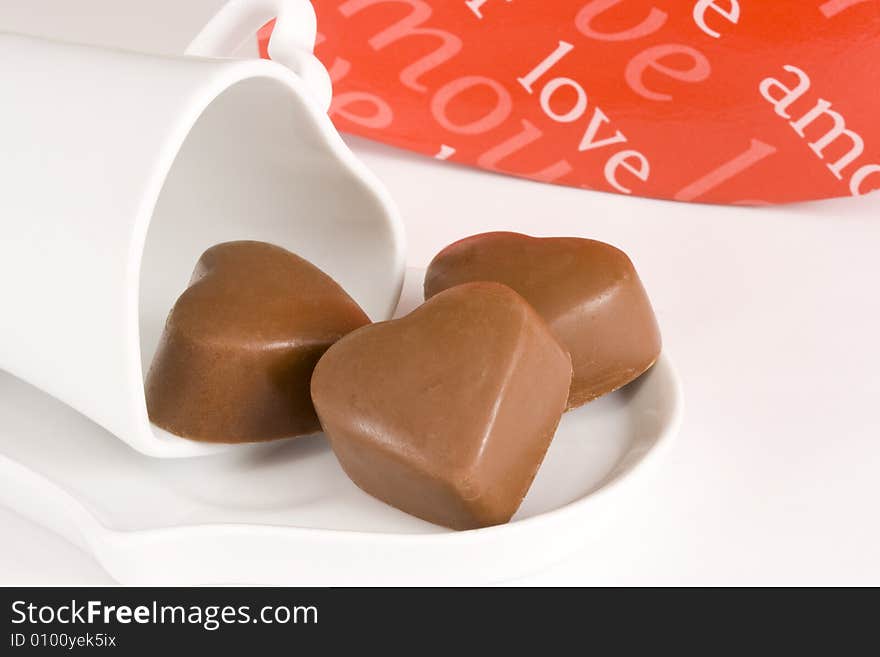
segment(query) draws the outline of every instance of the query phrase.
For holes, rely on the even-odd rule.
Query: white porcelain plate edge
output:
[[[402,534],[242,524],[212,524],[126,531],[106,527],[76,498],[59,485],[8,457],[0,455],[0,501],[28,518],[56,532],[95,556],[99,563],[120,583],[136,585],[175,584],[349,585],[476,584],[496,582],[539,570],[577,550],[604,529],[608,508],[623,491],[631,488],[653,469],[679,429],[683,410],[682,387],[668,357],[664,355],[646,376],[642,386],[651,386],[658,397],[658,432],[638,449],[631,449],[593,492],[560,508],[502,526],[457,533]]]

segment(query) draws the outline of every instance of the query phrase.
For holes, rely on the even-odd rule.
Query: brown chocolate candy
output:
[[[372,325],[353,332],[331,347],[319,362],[312,380],[312,395],[321,423],[344,470],[359,487],[385,502],[430,522],[461,530],[506,523],[519,507],[544,457],[565,407],[571,376],[570,357],[532,307],[508,287],[494,283],[472,283],[441,293],[402,319]]]
[[[146,381],[146,399],[151,422],[174,434],[199,441],[233,443],[263,441],[317,432],[321,429],[310,398],[310,379],[315,365],[327,348],[350,331],[369,323],[368,317],[337,283],[312,264],[280,247],[265,243],[244,241],[220,244],[206,251],[197,264],[189,286],[171,312]]]
[[[661,351],[660,333],[649,299],[628,256],[616,248],[598,241],[575,238],[536,238],[511,232],[493,232],[469,237],[447,247],[434,258],[428,269],[425,281],[425,299],[429,298],[448,288],[472,281],[496,281],[509,286],[531,303],[570,352],[574,371],[568,406],[574,408],[633,381],[651,367]]]

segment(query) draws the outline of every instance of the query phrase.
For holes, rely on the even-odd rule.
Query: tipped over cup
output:
[[[310,84],[281,64],[256,60],[228,60],[148,55],[0,33],[0,78],[11,91],[0,109],[0,227],[0,297],[4,306],[0,328],[0,367],[70,405],[142,453],[162,457],[191,456],[219,448],[170,435],[149,423],[142,384],[167,314],[186,285],[194,262],[210,245],[235,240],[263,240],[283,247],[310,261],[338,282],[374,321],[391,317],[400,293],[405,265],[402,225],[387,192],[341,141]]]

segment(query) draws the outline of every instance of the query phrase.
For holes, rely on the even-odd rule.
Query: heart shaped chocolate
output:
[[[659,329],[648,297],[631,261],[625,253],[605,243],[580,238],[536,238],[511,232],[495,232],[473,236],[454,243],[440,252],[429,266],[425,281],[425,297],[429,298],[450,287],[473,281],[496,281],[509,286],[523,296],[547,322],[571,355],[573,375],[568,407],[573,408],[629,383],[649,369],[659,356],[661,345]]]
[[[520,505],[544,457],[565,406],[571,375],[570,358],[532,307],[508,287],[493,283],[475,283],[456,287],[436,296],[406,317],[361,328],[334,344],[317,364],[312,381],[312,396],[322,425],[344,470],[360,488],[393,506],[431,522],[462,530],[507,522]]]
[[[174,434],[198,441],[234,443],[263,441],[317,432],[321,429],[311,401],[309,386],[313,368],[327,348],[350,331],[369,323],[368,317],[337,283],[309,262],[280,247],[260,242],[243,241],[220,244],[206,251],[198,261],[188,289],[181,295],[171,312],[144,386],[150,421]]]

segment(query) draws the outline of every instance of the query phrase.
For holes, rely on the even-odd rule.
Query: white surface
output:
[[[185,6],[178,0],[76,0],[68,3],[55,0],[3,0],[0,4],[0,31],[39,35],[50,38],[143,52],[173,55],[187,54],[210,57],[223,57],[235,53],[255,57],[258,49],[252,34],[271,19],[277,17],[269,49],[274,60],[297,72],[311,89],[317,103],[325,109],[329,106],[332,87],[327,71],[312,54],[316,33],[316,18],[310,0],[186,0]]]
[[[387,184],[401,206],[408,227],[411,261],[426,262],[439,247],[473,231],[508,229],[544,235],[582,235],[614,243],[631,254],[657,309],[666,346],[674,355],[684,383],[687,407],[683,429],[667,461],[645,495],[620,506],[616,523],[576,558],[526,582],[538,584],[821,584],[880,583],[880,522],[877,511],[880,488],[880,421],[876,411],[880,390],[880,257],[880,195],[789,207],[753,209],[667,203],[552,187],[443,165],[358,141],[358,151]]]
[[[502,581],[550,565],[595,537],[613,516],[618,499],[638,494],[638,485],[668,451],[680,423],[683,398],[667,354],[636,383],[565,415],[528,496],[510,524],[468,532],[453,532],[405,514],[363,493],[345,476],[322,435],[238,448],[225,453],[186,459],[158,459],[141,456],[81,416],[7,374],[0,374],[0,502],[57,531],[96,557],[120,584],[252,584],[325,585],[482,583]],[[423,270],[411,274],[400,313],[408,312],[422,301]]]
[[[408,228],[411,265],[424,266],[437,249],[459,237],[482,230],[509,229],[544,235],[580,235],[611,241],[631,254],[658,310],[666,346],[673,352],[688,395],[684,427],[663,464],[635,497],[617,502],[614,519],[589,546],[557,565],[517,581],[528,585],[710,584],[880,584],[880,522],[877,511],[880,488],[880,421],[876,408],[880,393],[880,195],[780,208],[727,208],[640,200],[525,182],[429,161],[357,140],[350,142],[386,184],[401,207]],[[108,584],[110,578],[77,548],[7,512],[0,511],[0,555],[0,583]],[[62,10],[70,0],[41,0]]]
[[[169,457],[217,451],[217,447],[177,439],[149,426],[143,388],[143,366],[153,355],[164,320],[203,250],[217,243],[242,238],[266,240],[293,249],[336,279],[373,319],[386,319],[397,305],[405,267],[403,231],[396,209],[384,189],[343,143],[323,109],[312,99],[309,87],[280,64],[255,60],[224,60],[144,55],[0,33],[0,77],[10,90],[0,105],[0,180],[4,181],[0,201],[0,297],[10,320],[0,324],[0,367],[64,401],[145,454]]]
[[[880,495],[880,424],[875,406],[880,395],[880,297],[875,289],[880,278],[880,196],[776,209],[721,208],[646,201],[536,184],[439,164],[357,141],[356,150],[384,180],[402,208],[408,228],[412,262],[423,265],[443,244],[477,230],[505,228],[543,234],[578,234],[612,242],[630,252],[656,305],[667,348],[673,353],[685,386],[687,410],[682,431],[662,465],[636,496],[618,502],[614,519],[588,547],[552,568],[518,581],[524,584],[880,584],[880,529],[875,508]],[[97,583],[108,581],[78,549],[47,538],[44,531],[7,516],[0,531],[16,539],[0,542],[0,581],[52,583],[62,570],[67,581]]]

